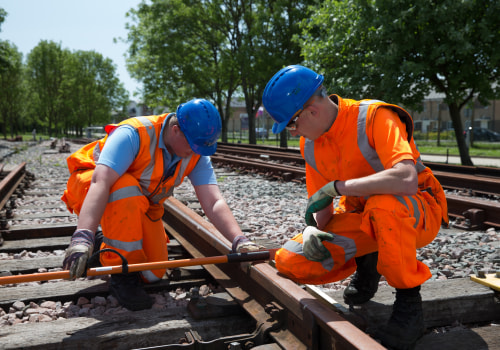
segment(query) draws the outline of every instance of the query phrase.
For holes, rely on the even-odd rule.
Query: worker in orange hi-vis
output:
[[[358,101],[327,94],[323,83],[324,77],[303,66],[293,65],[284,68],[274,75],[265,88],[263,96],[264,107],[274,120],[273,133],[279,133],[286,129],[294,136],[300,135],[300,151],[306,163],[306,182],[309,198],[305,215],[306,229],[287,243],[276,253],[276,268],[294,281],[310,284],[323,284],[343,279],[356,272],[344,295],[345,302],[352,305],[361,304],[371,299],[377,291],[380,276],[384,275],[388,283],[396,289],[396,298],[390,320],[375,334],[385,346],[398,349],[411,348],[424,332],[424,325],[420,287],[431,275],[429,268],[416,258],[416,249],[429,244],[436,236],[442,223],[448,224],[446,199],[441,186],[432,173],[423,163],[412,136],[413,122],[409,113],[399,106],[375,100]],[[333,205],[335,197],[339,197],[337,206]]]
[[[63,261],[63,267],[69,270],[71,279],[81,277],[86,270],[89,258],[97,253],[102,266],[122,265],[121,255],[131,264],[164,261],[168,260],[167,244],[168,240],[162,221],[163,203],[183,181],[186,175],[194,187],[198,199],[204,212],[217,229],[230,241],[234,252],[257,251],[261,248],[245,237],[220,192],[209,156],[215,153],[221,130],[221,118],[214,105],[205,99],[194,99],[178,106],[176,113],[129,118],[119,123],[105,126],[108,136],[82,147],[67,159],[70,176],[62,199],[70,211],[78,214],[78,223]],[[110,291],[125,308],[136,310],[151,308],[152,302],[142,283],[152,283],[162,279],[166,268],[131,273],[111,274]]]

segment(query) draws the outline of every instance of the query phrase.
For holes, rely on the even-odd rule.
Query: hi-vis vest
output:
[[[160,133],[163,121],[169,116],[169,113],[157,116],[148,116],[131,118],[123,121],[118,124],[111,124],[106,126],[105,130],[108,134],[103,139],[95,141],[85,146],[70,156],[67,160],[68,166],[70,173],[80,170],[90,169],[94,169],[108,137],[109,133],[121,125],[132,125],[139,134],[140,145],[138,154],[126,172],[138,180],[142,190],[142,194],[146,196],[152,204],[160,204],[168,197],[172,195],[174,187],[181,184],[185,176],[189,174],[195,166],[200,158],[200,155],[194,154],[187,158],[183,158],[177,165],[173,176],[167,178],[164,174],[164,168],[163,151],[159,146]]]
[[[366,100],[358,101],[347,99],[343,99],[336,95],[331,95],[332,100],[339,105],[339,113],[335,123],[343,123],[341,130],[329,130],[332,134],[314,141],[301,137],[300,144],[301,152],[307,166],[316,171],[328,182],[336,180],[345,180],[358,178],[370,175],[385,169],[376,151],[372,145],[373,125],[374,117],[378,108],[388,108],[395,111],[406,127],[407,137],[413,155],[418,176],[418,183],[420,191],[425,191],[433,196],[442,210],[442,218],[444,223],[448,223],[446,198],[441,186],[430,170],[423,163],[416,145],[412,137],[413,123],[410,115],[402,107],[375,100]],[[310,195],[326,183],[316,184],[308,179],[307,188]],[[356,207],[361,198],[343,196],[344,204],[346,200]]]
[[[334,141],[336,146],[327,148],[332,152],[316,152],[315,147],[315,142],[301,137],[301,151],[306,163],[329,181],[338,180],[346,180],[369,175],[384,170],[384,167],[371,143],[369,137],[372,133],[371,127],[376,110],[381,107],[388,108],[396,112],[405,125],[409,143],[416,162],[416,167],[418,174],[426,168],[421,159],[415,144],[412,139],[413,123],[410,114],[400,107],[375,100],[368,100],[358,101],[343,99],[335,95],[331,95],[339,105],[339,113],[348,113],[343,118],[346,122],[346,128],[342,132],[342,138]]]

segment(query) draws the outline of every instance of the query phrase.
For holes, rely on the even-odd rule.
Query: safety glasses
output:
[[[286,125],[286,129],[290,131],[295,131],[297,127],[296,126],[296,122],[299,118],[302,111],[303,110],[299,110],[291,119],[289,123]]]

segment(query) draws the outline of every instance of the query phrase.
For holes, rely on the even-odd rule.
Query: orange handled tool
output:
[[[270,251],[257,251],[259,252],[237,253],[233,253],[226,255],[210,257],[183,259],[166,261],[132,264],[126,265],[128,272],[134,272],[154,269],[165,268],[169,269],[179,267],[190,266],[225,263],[269,260],[270,256]],[[70,275],[68,270],[61,271],[33,274],[6,276],[0,277],[0,285],[9,284],[38,281],[43,281],[55,279],[69,279]],[[87,269],[87,276],[94,276],[121,273],[123,272],[123,265],[118,265],[114,266],[106,266]]]

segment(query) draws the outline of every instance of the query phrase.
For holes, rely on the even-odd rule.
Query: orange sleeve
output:
[[[381,108],[383,107],[377,109],[374,119],[373,126],[373,145],[385,169],[391,168],[396,164],[404,160],[415,160],[413,156],[411,147],[408,141],[408,136],[406,130],[406,125],[402,122],[397,113],[387,108]]]

